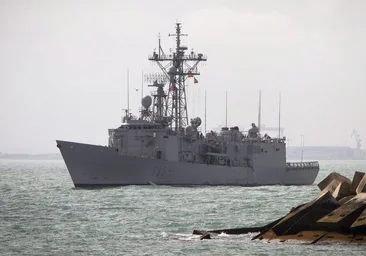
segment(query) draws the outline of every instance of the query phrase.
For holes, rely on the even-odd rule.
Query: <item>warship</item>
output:
[[[244,132],[240,131],[238,126],[228,127],[222,127],[221,131],[201,131],[202,121],[200,117],[188,118],[186,94],[187,79],[193,79],[194,83],[198,82],[197,78],[200,74],[198,70],[198,64],[207,60],[206,56],[200,53],[191,52],[186,54],[188,47],[181,45],[181,37],[187,35],[181,33],[181,24],[176,22],[175,33],[168,35],[175,37],[176,44],[175,51],[166,55],[161,46],[159,37],[158,50],[147,58],[158,65],[162,72],[150,75],[150,87],[155,88],[151,95],[144,96],[141,101],[142,105],[139,116],[133,116],[127,106],[121,125],[117,128],[108,130],[109,135],[108,146],[95,145],[59,140],[55,140],[61,153],[75,187],[96,186],[155,185],[188,186],[211,185],[230,185],[247,186],[270,185],[309,185],[314,183],[319,171],[319,162],[286,162],[286,137],[272,138],[266,134],[262,135],[259,128],[253,122],[251,130]]]

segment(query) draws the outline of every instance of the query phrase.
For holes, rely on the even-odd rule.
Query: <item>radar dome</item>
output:
[[[169,70],[169,74],[174,75],[178,73],[178,69],[176,67],[172,66]]]
[[[148,96],[144,96],[141,101],[142,106],[146,108],[147,109],[151,106],[152,102],[152,100],[151,96],[147,95]]]
[[[185,135],[188,136],[192,136],[193,134],[193,127],[191,126],[187,126],[185,129]]]
[[[195,117],[197,118],[191,119],[191,124],[194,129],[195,129],[201,125],[201,123],[202,123],[200,118],[199,117]]]

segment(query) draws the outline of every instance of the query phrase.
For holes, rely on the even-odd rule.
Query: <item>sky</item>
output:
[[[134,90],[144,85],[144,93],[150,93],[146,82],[142,82],[142,73],[159,72],[158,67],[149,62],[148,57],[158,45],[158,36],[160,32],[162,46],[168,53],[174,46],[174,39],[167,35],[175,31],[175,25],[177,21],[182,23],[182,32],[188,34],[181,43],[194,51],[206,54],[208,61],[200,66],[199,83],[189,82],[187,86],[189,118],[197,116],[204,117],[204,93],[207,92],[207,129],[218,129],[225,125],[225,92],[228,92],[228,126],[239,126],[241,130],[247,130],[252,122],[258,123],[258,94],[262,93],[261,123],[269,127],[278,127],[279,97],[281,92],[281,125],[290,145],[300,145],[303,134],[304,145],[355,146],[355,140],[350,135],[355,128],[362,138],[366,138],[366,49],[366,1],[358,0],[341,1],[337,0],[307,1],[277,0],[241,0],[179,1],[175,0],[133,1],[105,1],[0,0],[0,152],[17,153],[57,153],[56,139],[103,145],[108,144],[108,129],[117,127],[121,124],[122,109],[127,107],[127,68],[130,76],[130,108],[136,113],[140,106],[141,92]]]

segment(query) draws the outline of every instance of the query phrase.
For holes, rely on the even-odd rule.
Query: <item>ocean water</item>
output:
[[[269,243],[261,241],[250,241],[255,234],[239,235],[219,235],[210,240],[199,240],[199,236],[191,235],[194,229],[204,230],[264,225],[288,213],[291,208],[314,199],[320,191],[315,184],[310,186],[268,186],[247,188],[243,187],[201,187],[133,186],[99,189],[78,189],[74,188],[63,160],[11,160],[1,159],[0,164],[0,255],[178,255],[334,255],[364,255],[365,246],[330,245],[309,245]],[[352,179],[354,171],[366,171],[366,161],[320,161],[321,170],[315,183],[320,181],[332,171],[336,171]]]

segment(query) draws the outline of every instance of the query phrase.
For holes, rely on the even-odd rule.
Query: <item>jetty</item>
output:
[[[193,234],[201,235],[201,239],[210,239],[212,234],[224,233],[233,235],[251,233],[259,233],[251,239],[254,240],[261,240],[269,242],[278,242],[282,243],[291,242],[311,244],[320,243],[336,243],[359,244],[366,244],[366,173],[362,172],[355,172],[352,180],[336,172],[332,172],[323,180],[318,185],[320,192],[317,198],[309,202],[300,205],[291,209],[288,214],[262,227],[255,227],[228,229],[205,231],[194,230]]]

